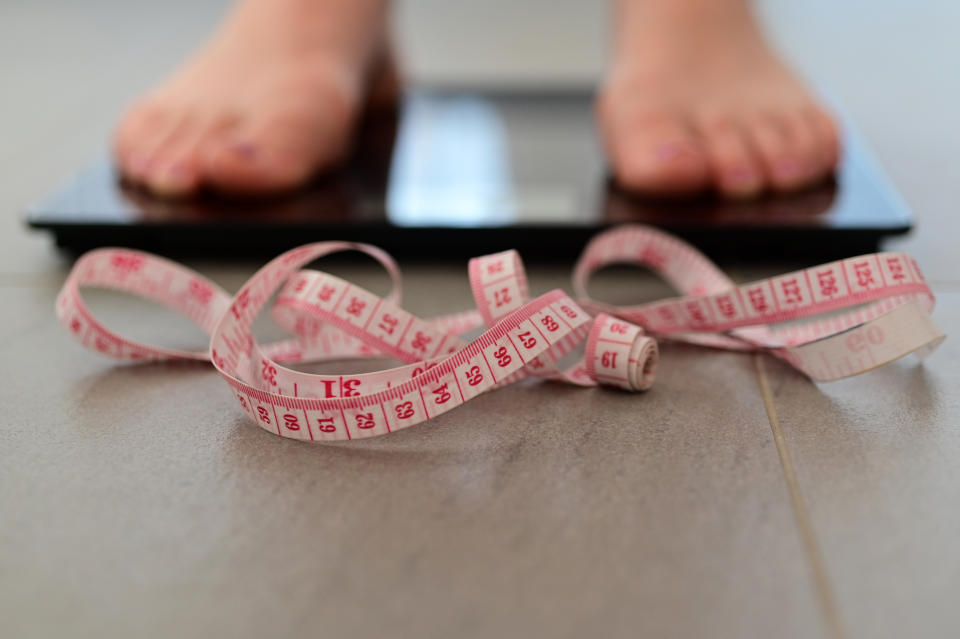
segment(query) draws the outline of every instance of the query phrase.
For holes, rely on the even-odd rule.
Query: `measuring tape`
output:
[[[514,250],[471,259],[468,272],[477,310],[424,320],[401,308],[400,270],[390,256],[374,246],[347,242],[319,242],[290,250],[265,265],[233,296],[202,275],[161,257],[133,250],[110,248],[94,250],[78,259],[56,301],[57,317],[84,346],[116,359],[142,362],[173,359],[210,361],[230,386],[242,409],[261,427],[283,437],[312,441],[357,439],[390,433],[433,418],[487,391],[533,376],[584,386],[607,385],[631,391],[647,390],[653,383],[659,356],[654,336],[716,348],[767,351],[820,382],[855,375],[915,352],[923,357],[946,337],[929,318],[935,301],[915,261],[904,253],[881,253],[852,258],[738,286],[695,248],[664,232],[644,226],[624,226],[600,234],[590,242],[573,270],[577,302],[559,289],[531,299],[522,261]],[[209,350],[197,352],[160,348],[125,339],[98,322],[79,295],[83,286],[114,289],[152,300],[186,316],[210,336]],[[589,299],[585,286],[593,272],[612,263],[640,264],[663,276],[682,296],[632,307],[615,307]],[[394,285],[383,298],[330,274],[301,268],[320,257],[345,250],[364,252],[385,267]],[[401,360],[401,367],[359,375],[314,375],[281,364],[384,355]],[[275,292],[272,317],[295,337],[263,346],[252,336],[252,323]],[[561,368],[560,361],[583,345],[583,356],[569,368]],[[468,342],[461,336],[483,326],[480,336]]]

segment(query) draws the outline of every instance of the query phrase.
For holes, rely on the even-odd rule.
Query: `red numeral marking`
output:
[[[546,327],[549,332],[555,332],[559,328],[559,324],[557,322],[551,315],[546,315],[541,319],[541,323]]]
[[[349,314],[359,317],[362,312],[364,307],[367,306],[365,302],[360,300],[355,297],[352,297],[347,307],[346,312]]]
[[[381,319],[379,326],[380,329],[390,335],[392,335],[396,326],[397,326],[399,319],[392,316],[388,314],[384,314]]]
[[[736,311],[731,298],[729,295],[724,295],[717,298],[716,301],[722,315],[727,318],[735,317]]]
[[[398,418],[403,419],[411,418],[414,414],[414,410],[412,402],[408,401],[399,404],[395,406],[395,411]]]
[[[115,254],[111,260],[111,265],[118,270],[128,272],[132,272],[140,270],[144,263],[144,259],[140,255],[126,254]]]
[[[764,292],[761,288],[755,288],[748,291],[748,297],[754,310],[759,313],[765,313],[769,308]]]
[[[827,270],[825,271],[817,271],[816,275],[821,292],[824,297],[829,297],[838,293],[839,291],[836,285],[837,282],[832,270]]]
[[[509,303],[513,300],[509,296],[509,288],[503,288],[499,290],[494,292],[495,306],[499,307]]]
[[[879,327],[873,326],[868,328],[865,332],[866,340],[863,334],[859,333],[855,333],[846,339],[846,344],[849,350],[853,352],[858,352],[866,348],[868,343],[875,345],[879,345],[883,343],[885,336],[882,330]]]
[[[858,284],[863,287],[867,287],[875,282],[872,273],[869,263],[865,262],[857,262],[853,264]]]
[[[503,261],[498,261],[487,265],[487,274],[492,275],[503,271]]]
[[[802,302],[802,294],[798,282],[796,278],[792,278],[784,281],[781,284],[782,291],[784,295],[786,303],[791,304],[798,304]]]
[[[284,414],[283,418],[285,423],[285,427],[290,430],[299,431],[300,427],[297,416],[293,414]]]
[[[419,350],[422,352],[425,352],[428,345],[433,339],[425,335],[421,331],[417,331],[414,339],[412,340],[411,345],[414,349]]]
[[[318,299],[322,301],[326,302],[330,301],[332,297],[336,290],[335,287],[328,285],[323,285],[317,295]]]
[[[262,406],[258,406],[257,409],[260,418],[264,423],[269,424],[271,423],[266,408]]]
[[[655,268],[663,268],[666,262],[665,256],[653,247],[648,245],[641,254],[641,260]]]
[[[351,397],[360,395],[360,393],[357,389],[361,381],[357,379],[349,379],[342,382],[343,393],[343,397]]]
[[[518,338],[523,346],[528,349],[532,348],[537,344],[536,338],[532,336],[530,331],[526,331],[519,333]]]
[[[246,309],[249,304],[249,289],[244,289],[237,297],[234,303],[230,308],[236,319],[241,319],[241,312]]]
[[[608,368],[616,368],[616,361],[617,353],[612,351],[605,351],[602,355],[601,359],[601,363],[603,367]]]
[[[475,386],[481,383],[483,379],[483,375],[482,374],[479,366],[475,365],[468,370],[465,374],[466,379],[469,385]]]
[[[568,318],[572,319],[576,319],[578,316],[577,312],[568,306],[564,305],[559,308]]]
[[[615,322],[611,323],[609,328],[611,333],[619,334],[624,335],[627,333],[627,325],[622,323]]]
[[[189,291],[191,296],[201,303],[205,305],[209,303],[213,295],[213,289],[207,284],[198,280],[191,280],[189,284]]]
[[[494,357],[496,358],[497,362],[500,367],[505,367],[509,365],[513,358],[509,355],[506,347],[502,346],[494,352]]]
[[[335,432],[336,428],[333,417],[323,417],[318,419],[318,429],[322,432],[330,433]]]
[[[905,275],[903,271],[903,266],[898,257],[888,257],[886,262],[891,273],[891,278],[897,282],[905,279]]]
[[[372,413],[368,412],[369,413],[359,413],[355,416],[358,428],[363,429],[370,429],[375,427],[375,423],[374,418]]]
[[[437,365],[436,363],[429,363],[424,368],[418,367],[414,368],[412,373],[411,378],[417,377],[418,376]]]
[[[669,324],[673,324],[675,320],[674,313],[672,309],[668,306],[664,306],[657,309],[657,312],[663,320]]]
[[[448,390],[448,383],[443,384],[432,391],[435,396],[436,394],[435,401],[436,404],[444,404],[451,398],[451,394]]]
[[[278,369],[270,364],[269,360],[263,359],[262,362],[262,376],[264,380],[273,386],[277,385],[276,377]]]
[[[702,324],[706,322],[706,318],[702,310],[697,302],[689,302],[686,306],[687,311],[692,321],[698,323]]]

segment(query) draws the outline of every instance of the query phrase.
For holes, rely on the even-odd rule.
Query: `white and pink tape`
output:
[[[76,262],[56,302],[57,317],[83,345],[113,358],[137,361],[183,359],[210,360],[232,389],[243,410],[263,428],[281,436],[310,441],[348,440],[387,434],[437,416],[486,391],[532,376],[585,386],[605,384],[636,392],[651,387],[659,356],[654,336],[719,348],[768,351],[818,381],[859,374],[915,351],[926,355],[945,338],[929,317],[935,300],[914,260],[903,253],[883,253],[852,258],[744,285],[735,285],[700,252],[672,235],[647,227],[625,226],[600,234],[591,241],[574,269],[574,287],[579,303],[558,289],[531,300],[522,262],[514,250],[470,260],[469,273],[477,310],[425,320],[401,308],[400,271],[390,256],[373,246],[345,242],[320,242],[290,250],[265,265],[233,296],[203,276],[161,257],[131,250],[107,248],[88,252]],[[127,340],[96,321],[78,292],[83,286],[117,289],[158,302],[188,317],[211,336],[208,352],[193,352],[159,348]],[[634,307],[613,307],[589,299],[584,286],[593,272],[609,263],[643,264],[666,278],[683,296]],[[393,292],[381,298],[335,276],[301,267],[325,255],[344,250],[362,251],[383,264],[394,282]],[[389,355],[406,364],[397,368],[357,375],[314,375],[281,364],[373,355]],[[272,309],[273,318],[295,336],[263,347],[252,336],[251,325],[268,300],[280,288]],[[586,345],[580,361],[564,371],[557,363],[581,344]],[[461,336],[483,324],[487,329],[469,344]]]

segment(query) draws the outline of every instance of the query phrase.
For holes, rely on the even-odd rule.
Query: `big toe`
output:
[[[141,180],[154,194],[170,197],[177,197],[192,194],[203,186],[203,155],[209,146],[218,127],[215,120],[205,117],[185,117],[181,122],[157,148],[147,169]]]
[[[345,122],[317,121],[315,114],[280,113],[265,115],[253,121],[244,122],[219,136],[204,159],[204,173],[207,183],[217,190],[238,194],[263,194],[290,189],[301,185],[318,172],[332,167],[343,158],[350,135],[349,127]]]
[[[120,171],[129,179],[141,183],[147,174],[152,160],[157,150],[176,125],[176,119],[170,111],[152,102],[146,101],[130,107],[123,116],[114,132],[112,148],[115,162]]]
[[[709,174],[707,158],[700,142],[681,117],[655,114],[625,122],[615,123],[607,129],[615,174],[622,185],[631,190],[648,194],[669,196],[694,193],[701,190],[707,185]]]

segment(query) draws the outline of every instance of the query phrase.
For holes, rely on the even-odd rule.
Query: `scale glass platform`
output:
[[[350,163],[335,173],[322,176],[300,190],[271,198],[235,199],[205,193],[187,200],[162,200],[120,180],[108,157],[97,160],[28,212],[28,225],[52,232],[59,247],[79,251],[106,245],[135,247],[168,255],[269,256],[310,241],[349,240],[373,243],[398,256],[461,258],[512,248],[539,258],[573,259],[591,236],[609,226],[628,223],[652,224],[686,238],[713,257],[759,258],[847,256],[876,250],[883,237],[909,231],[913,217],[858,136],[847,131],[842,164],[834,180],[789,196],[767,196],[751,202],[733,202],[706,195],[690,200],[653,200],[624,192],[612,181],[595,132],[592,97],[585,92],[560,95],[410,91],[396,112],[367,117]]]

